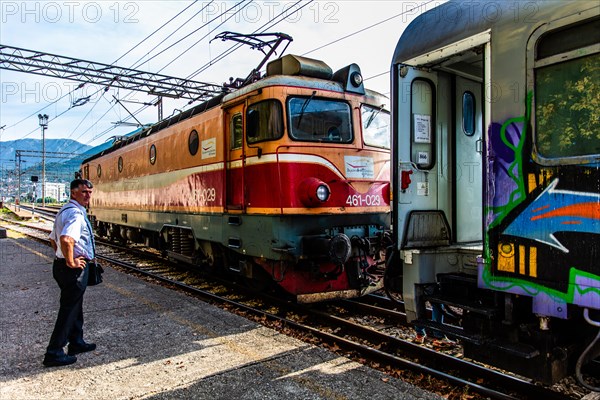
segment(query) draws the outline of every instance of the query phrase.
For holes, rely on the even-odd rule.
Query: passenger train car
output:
[[[94,183],[95,191],[90,207],[90,215],[98,235],[122,241],[144,243],[163,250],[171,258],[215,270],[222,270],[259,282],[273,282],[300,302],[358,296],[382,288],[383,250],[390,242],[390,160],[389,99],[364,87],[359,67],[355,63],[334,73],[325,62],[289,55],[268,63],[266,77],[213,99],[115,142],[110,148],[83,161],[80,173]]]
[[[600,355],[600,165],[600,4],[595,1],[451,1],[421,14],[408,26],[399,39],[392,62],[392,151],[394,251],[389,260],[389,289],[402,294],[408,318],[416,323],[461,339],[465,356],[508,369],[543,382],[552,383],[575,370],[581,379],[581,370]],[[427,319],[426,302],[452,310],[461,323],[451,324]]]

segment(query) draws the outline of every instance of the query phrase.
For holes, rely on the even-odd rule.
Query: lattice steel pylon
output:
[[[222,93],[225,89],[220,85],[169,76],[73,58],[8,46],[0,44],[0,69],[10,70],[82,82],[143,92],[161,97],[180,98],[188,99],[192,101],[203,101]]]

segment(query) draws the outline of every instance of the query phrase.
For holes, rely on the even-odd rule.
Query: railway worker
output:
[[[64,366],[76,362],[75,354],[92,351],[96,348],[95,344],[85,342],[83,338],[83,298],[87,285],[88,274],[87,263],[94,258],[95,250],[92,230],[87,215],[86,208],[89,204],[92,193],[93,185],[89,180],[75,179],[70,184],[70,201],[62,207],[56,217],[53,229],[49,236],[51,245],[55,252],[55,259],[53,263],[53,276],[61,290],[60,299],[60,306],[55,326],[50,339],[43,362],[44,366]],[[66,355],[63,348],[68,344],[68,352]]]

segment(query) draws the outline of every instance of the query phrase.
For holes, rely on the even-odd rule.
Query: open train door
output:
[[[412,212],[418,210],[437,210],[440,206],[438,202],[438,178],[444,178],[447,171],[440,167],[445,160],[438,160],[436,147],[441,136],[448,136],[447,126],[442,129],[436,128],[439,118],[436,99],[438,95],[438,73],[399,64],[396,69],[394,89],[398,92],[393,97],[398,101],[393,105],[395,112],[392,157],[396,169],[393,174],[395,195],[393,205],[395,239],[399,249],[412,244],[407,242],[413,236],[408,230],[411,218],[414,224],[420,216]]]
[[[395,105],[393,160],[396,167],[395,176],[394,226],[399,249],[433,247],[454,244],[481,245],[483,239],[484,161],[484,134],[485,118],[489,118],[489,102],[485,102],[484,87],[489,86],[487,69],[490,57],[489,32],[486,31],[459,42],[401,62],[394,66],[393,86]]]
[[[454,235],[456,243],[481,242],[483,238],[483,148],[482,78],[483,70],[480,76],[468,78],[460,76],[454,77],[455,117],[454,121],[455,163],[455,177],[454,182],[455,202]],[[472,63],[476,65],[482,63]]]
[[[226,150],[225,171],[226,177],[226,183],[225,187],[226,193],[226,201],[225,208],[228,212],[244,209],[245,199],[244,158],[244,105],[240,104],[226,110],[225,114]]]

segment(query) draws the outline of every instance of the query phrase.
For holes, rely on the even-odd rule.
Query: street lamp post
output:
[[[21,162],[26,162],[26,160],[22,160],[21,156],[22,155],[18,153],[17,152],[15,161],[17,165],[17,171],[18,185],[18,191],[16,199],[16,209],[20,210],[21,193],[21,175],[22,177],[21,168]]]
[[[42,132],[42,207],[45,207],[45,190],[46,186],[45,173],[45,131],[48,126],[48,119],[50,117],[46,114],[38,114],[39,122]]]

